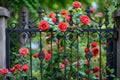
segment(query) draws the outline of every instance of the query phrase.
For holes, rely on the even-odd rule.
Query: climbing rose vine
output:
[[[29,69],[33,69],[32,73],[36,76],[37,74],[38,80],[39,80],[40,72],[40,70],[43,74],[42,75],[42,77],[47,78],[44,80],[48,80],[48,76],[51,76],[52,74],[51,70],[55,69],[53,72],[57,73],[53,75],[62,77],[65,69],[67,74],[68,74],[68,71],[71,71],[72,75],[76,74],[81,76],[82,78],[82,80],[88,80],[88,75],[92,75],[90,77],[91,80],[94,80],[99,79],[99,75],[100,67],[98,66],[99,56],[99,52],[100,52],[99,48],[98,44],[99,45],[98,41],[96,39],[92,39],[88,40],[84,39],[86,37],[86,33],[82,33],[83,30],[89,28],[87,27],[91,28],[91,26],[88,26],[92,23],[91,22],[84,9],[84,5],[82,4],[78,1],[74,1],[70,10],[62,9],[58,12],[55,12],[51,11],[48,15],[42,14],[40,21],[36,22],[38,31],[40,32],[39,37],[36,37],[36,40],[32,39],[34,45],[34,41],[37,40],[36,42],[38,43],[39,47],[40,48],[36,49],[32,48],[33,47],[28,48],[28,43],[22,47],[18,49],[19,50],[15,53],[14,54],[19,58],[16,58],[15,64],[11,65],[9,70],[6,68],[1,68],[0,70],[0,74],[3,75],[8,75],[6,74],[10,73],[12,77],[15,76],[19,78],[24,75],[25,76],[30,73],[31,70]],[[96,12],[94,8],[90,7],[90,11],[98,17],[102,17],[104,15],[100,12],[99,11],[96,15]],[[77,79],[76,76],[71,76],[70,80],[74,80]],[[29,59],[32,59],[33,62],[31,64]],[[85,36],[82,38],[78,38],[82,35]],[[43,40],[39,40],[40,36],[42,39]],[[29,37],[34,37],[34,35],[33,35]],[[42,71],[39,69],[45,69]],[[91,38],[91,36],[87,36],[90,38]],[[22,76],[20,76],[16,75],[18,74]],[[24,74],[19,74],[19,73],[23,73]],[[84,41],[88,41],[87,43]],[[15,80],[16,78],[12,79]],[[35,35],[37,35],[36,32]],[[53,32],[48,32],[51,31]],[[76,43],[78,42],[79,44]],[[78,50],[76,49],[79,48]],[[65,54],[66,52],[66,56]],[[32,64],[32,68],[31,66]]]

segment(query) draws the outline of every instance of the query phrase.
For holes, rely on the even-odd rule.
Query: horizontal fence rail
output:
[[[23,13],[22,20],[21,24],[15,24],[13,23],[9,26],[12,28],[7,28],[6,31],[6,66],[9,70],[12,76],[6,76],[7,80],[11,80],[15,79],[22,80],[113,80],[113,79],[116,75],[117,68],[116,65],[117,61],[116,57],[117,53],[117,41],[118,35],[117,37],[118,32],[116,27],[115,26],[111,27],[108,27],[109,23],[108,15],[108,11],[106,9],[105,14],[105,19],[103,23],[101,18],[97,21],[92,18],[90,14],[91,13],[89,7],[86,10],[86,14],[91,21],[95,23],[95,25],[94,26],[89,24],[85,25],[80,25],[82,21],[78,23],[73,21],[74,17],[74,13],[70,9],[70,20],[68,23],[63,19],[62,23],[60,24],[64,25],[65,29],[60,31],[59,26],[59,13],[55,11],[56,15],[55,13],[56,22],[55,23],[51,23],[43,17],[43,11],[41,7],[38,12],[39,16],[34,21],[30,21],[26,22],[25,17],[25,12],[21,12]],[[43,29],[47,24],[46,20],[51,27],[50,28],[43,30],[42,29],[38,24],[36,27],[36,23],[38,22],[39,20],[39,22],[44,21],[45,24],[42,25]],[[65,28],[66,27],[64,23],[67,23],[69,27]],[[77,27],[73,28],[73,26],[74,25]],[[14,70],[12,69],[15,68]]]

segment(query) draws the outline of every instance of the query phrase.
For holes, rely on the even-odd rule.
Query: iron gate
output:
[[[97,25],[89,25],[77,28],[76,29],[68,27],[66,31],[57,32],[57,31],[50,28],[47,30],[42,31],[37,28],[36,21],[40,20],[44,20],[44,18],[42,18],[43,10],[40,8],[38,12],[39,13],[39,17],[34,21],[32,21],[26,22],[25,17],[25,12],[21,12],[23,13],[22,19],[23,18],[21,25],[19,24],[13,23],[9,26],[12,28],[7,28],[6,31],[6,65],[9,70],[16,62],[16,64],[20,63],[21,65],[27,63],[29,64],[29,69],[27,73],[27,75],[19,75],[25,80],[76,80],[113,80],[113,76],[110,75],[116,75],[116,66],[117,61],[116,57],[117,53],[117,30],[115,26],[111,27],[108,27],[109,21],[108,16],[108,12],[106,9],[105,14],[105,20],[103,23],[101,18],[97,23],[97,21],[91,18],[90,13],[89,6],[86,11],[89,18]],[[27,56],[23,56],[19,55],[19,47],[24,47],[28,48],[29,52]],[[91,43],[94,42],[98,45],[94,47],[97,49],[96,50],[96,54],[92,54],[95,52],[92,50]],[[59,24],[59,14],[60,13],[56,12],[56,21],[55,25]],[[74,24],[73,23],[72,16],[72,11],[70,11],[70,25]],[[35,57],[33,57],[33,53],[40,53]],[[16,72],[18,74],[24,74],[22,71]],[[11,80],[12,78],[7,76],[7,80]],[[93,70],[93,68],[99,70],[97,71]],[[48,52],[51,54],[47,55],[45,54],[49,54],[46,52]],[[101,26],[105,26],[104,28]],[[40,59],[35,58],[37,57]],[[65,22],[65,20],[62,21]],[[22,58],[25,57],[25,59]],[[80,25],[75,25],[78,26]],[[46,58],[44,57],[47,56]]]

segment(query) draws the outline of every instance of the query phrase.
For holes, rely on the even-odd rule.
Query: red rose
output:
[[[92,47],[92,54],[93,56],[97,56],[98,54],[98,50],[99,52],[98,48],[94,47],[93,49]]]
[[[67,29],[67,24],[63,22],[59,22],[58,26],[59,30],[64,31]]]
[[[89,70],[85,70],[83,71],[87,74],[89,74]]]
[[[59,67],[62,69],[66,66],[62,63],[59,63]]]
[[[51,50],[46,51],[50,54],[51,52]]]
[[[84,47],[84,51],[86,54],[89,50],[89,48],[87,46],[85,49]]]
[[[93,14],[95,11],[96,10],[92,7],[90,7],[90,10]]]
[[[21,65],[19,64],[17,64],[13,67],[15,67],[15,69],[20,69]]]
[[[103,13],[101,12],[99,12],[97,13],[98,17],[102,17],[103,15]]]
[[[68,58],[64,59],[62,63],[64,64],[68,64],[69,60],[67,59]]]
[[[47,21],[43,20],[41,20],[38,25],[38,28],[41,30],[47,30],[49,25]]]
[[[26,64],[23,64],[21,68],[23,71],[27,71],[29,68],[30,67]]]
[[[52,22],[56,23],[54,22],[56,22],[56,18],[52,18]]]
[[[72,3],[72,7],[75,8],[80,8],[82,5],[80,2],[76,1]]]
[[[99,66],[94,66],[93,69],[93,73],[95,73],[99,71],[100,70]]]
[[[65,20],[69,22],[70,20],[70,15],[66,15],[65,18]]]
[[[24,56],[24,55],[28,54],[28,48],[20,48],[19,51],[20,54]]]
[[[88,59],[84,60],[85,64],[88,64],[88,60],[86,60]]]
[[[8,74],[8,69],[6,68],[2,68],[1,67],[0,72],[2,75]]]
[[[63,9],[59,12],[63,15],[65,15],[67,13],[66,10]]]
[[[46,59],[44,60],[49,60],[51,58],[51,54],[50,53],[46,53],[44,57]]]
[[[80,17],[80,21],[85,25],[88,25],[89,21],[89,17],[85,15],[81,15]]]
[[[39,54],[38,53],[34,53],[33,56],[34,58],[38,58],[39,56]]]
[[[80,66],[80,62],[78,60],[75,65],[77,66],[75,67],[79,67]]]
[[[11,67],[10,70],[12,72],[16,71],[15,70],[15,67]]]
[[[51,18],[54,17],[54,13],[55,12],[51,11],[48,16]]]
[[[95,74],[96,78],[99,78],[99,74]]]
[[[97,46],[97,42],[94,41],[92,42],[91,43],[92,48]]]

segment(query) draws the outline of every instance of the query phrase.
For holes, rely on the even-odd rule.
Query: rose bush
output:
[[[38,80],[42,77],[45,78],[42,80],[51,80],[51,76],[55,77],[55,80],[58,80],[58,77],[63,77],[64,75],[65,69],[66,71],[67,77],[70,77],[69,80],[75,80],[79,78],[81,78],[84,80],[88,80],[88,78],[91,80],[99,80],[99,76],[100,70],[99,64],[100,54],[99,56],[100,49],[99,45],[102,45],[98,42],[99,36],[95,33],[88,33],[91,35],[89,35],[85,32],[86,33],[82,33],[82,30],[89,28],[91,28],[90,25],[93,24],[90,20],[88,16],[86,15],[83,4],[77,1],[76,1],[72,3],[72,8],[71,10],[67,10],[63,9],[59,12],[58,16],[52,11],[47,15],[46,15],[37,23],[38,30],[43,31],[43,32],[33,39],[31,40],[36,40],[38,43],[40,47],[38,49],[26,48],[24,47],[28,46],[28,43],[18,50],[19,53],[13,54],[17,56],[14,66],[13,64],[10,69],[2,68],[0,69],[0,73],[3,77],[3,75],[8,76],[9,72],[13,80],[22,79],[22,80],[24,79],[20,77],[25,77],[31,75],[31,68],[32,70],[33,76],[37,77]],[[93,17],[96,19],[103,16],[102,13],[96,13],[95,9],[91,7],[90,10],[95,16]],[[102,52],[103,60],[106,60],[105,47],[103,44],[102,48]],[[106,70],[103,68],[101,68],[102,72],[106,75]],[[105,61],[103,61],[101,66],[105,67]],[[94,35],[97,36],[98,39],[94,38]],[[38,40],[41,36],[42,40],[40,41]],[[74,32],[73,33],[68,31],[70,30]],[[93,26],[92,26],[92,28],[97,28]],[[42,44],[42,48],[40,44],[40,42]],[[89,36],[89,40],[88,41],[88,36]],[[52,33],[49,31],[53,31]],[[90,75],[90,77],[87,76]],[[32,58],[32,63],[31,61]]]

